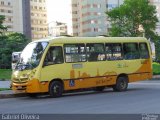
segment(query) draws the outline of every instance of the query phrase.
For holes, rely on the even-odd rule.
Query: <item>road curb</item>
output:
[[[152,78],[152,80],[160,80],[160,75],[154,75]]]
[[[11,94],[0,94],[0,99],[10,98],[21,97],[25,97],[27,95],[24,93],[17,93],[13,94],[9,93]]]

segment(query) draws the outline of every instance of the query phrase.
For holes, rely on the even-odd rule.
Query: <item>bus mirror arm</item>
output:
[[[47,62],[44,62],[42,66],[43,68],[48,65]]]

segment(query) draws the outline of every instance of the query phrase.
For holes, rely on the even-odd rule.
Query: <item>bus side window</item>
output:
[[[60,46],[53,46],[55,47],[50,47],[45,58],[45,63],[46,65],[59,64],[64,62],[63,58],[63,54],[62,47]]]
[[[66,44],[65,46],[64,44],[65,59],[66,62],[69,63],[81,62],[85,62],[86,60],[86,55],[85,44]]]
[[[100,43],[88,43],[86,49],[87,47],[87,55],[88,61],[104,61],[105,59],[105,53],[104,48],[104,44]]]
[[[138,47],[138,43],[124,43],[123,49],[124,51],[124,55],[125,59],[129,60],[128,59],[130,60],[131,59],[139,59],[140,57],[140,55]]]
[[[139,45],[140,51],[140,55],[142,59],[146,59],[149,58],[149,54],[147,44],[145,43],[140,43]]]
[[[122,45],[119,43],[107,43],[105,49],[106,47],[106,60],[122,60],[123,58],[122,49]]]

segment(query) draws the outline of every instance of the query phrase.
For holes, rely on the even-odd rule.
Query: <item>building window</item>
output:
[[[34,6],[35,9],[37,9],[37,6]]]
[[[12,13],[12,11],[10,10],[8,10],[8,13]]]
[[[14,28],[10,25],[6,26],[9,28]]]
[[[101,8],[101,4],[98,4],[97,7],[100,8]]]
[[[1,1],[1,5],[4,5],[4,1]]]
[[[93,20],[91,20],[91,24],[94,24],[96,22]]]
[[[8,18],[8,21],[11,22],[13,20],[10,18]]]
[[[4,9],[1,9],[1,12],[4,12]]]
[[[98,11],[97,15],[101,15],[100,11],[99,13]]]
[[[8,2],[8,6],[12,5],[10,4],[12,3]]]

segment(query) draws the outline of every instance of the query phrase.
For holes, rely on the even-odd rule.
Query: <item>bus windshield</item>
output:
[[[17,64],[15,69],[22,70],[28,69],[32,69],[38,66],[41,59],[41,57],[43,53],[43,52],[47,46],[48,44],[48,42],[33,42],[35,43],[31,43],[26,46],[22,52],[18,63]]]

